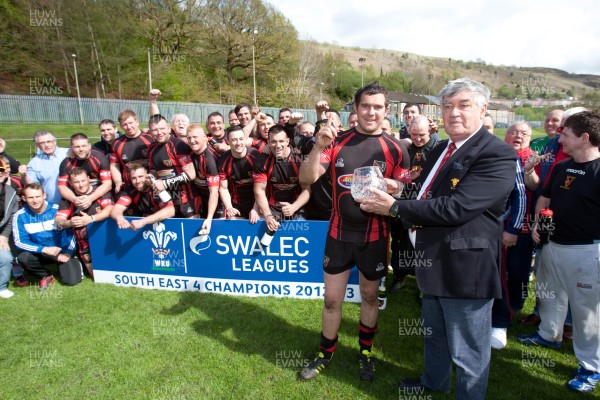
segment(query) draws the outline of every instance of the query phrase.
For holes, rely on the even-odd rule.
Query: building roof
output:
[[[441,98],[437,96],[428,95],[424,95],[422,96],[428,99],[429,99],[430,103],[432,103],[438,106],[442,105],[441,104]]]
[[[488,108],[489,110],[506,111],[511,111],[513,110],[509,107],[503,104],[489,102],[488,104]]]

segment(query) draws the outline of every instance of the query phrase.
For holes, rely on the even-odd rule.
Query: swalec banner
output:
[[[118,228],[114,220],[110,219],[88,226],[88,231],[94,269],[95,282],[152,289],[209,292],[233,295],[289,297],[311,299],[322,298],[324,291],[322,266],[328,222],[318,221],[284,221],[268,247],[261,245],[260,239],[267,228],[263,220],[253,225],[246,220],[213,220],[210,235],[198,235],[203,219],[180,219],[174,218],[146,226],[140,231]],[[353,268],[347,288],[345,301],[360,302],[357,269]]]

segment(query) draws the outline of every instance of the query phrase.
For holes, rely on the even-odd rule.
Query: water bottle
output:
[[[378,291],[378,306],[379,310],[383,310],[386,308],[387,304],[387,292],[385,284],[386,278],[385,276],[381,279]]]
[[[170,194],[165,190],[159,192],[158,195],[160,199],[163,203],[166,203],[172,200],[172,198]],[[156,178],[151,174],[148,174],[148,176],[152,184],[153,184],[156,182]]]
[[[553,212],[550,208],[545,208],[540,211],[538,217],[538,230],[540,237],[540,241],[536,248],[540,248],[544,245],[548,243],[550,234],[553,229]]]

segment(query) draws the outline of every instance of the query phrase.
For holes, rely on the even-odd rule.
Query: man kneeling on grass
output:
[[[26,203],[25,207],[19,210],[13,218],[13,235],[16,247],[19,251],[18,260],[21,266],[31,275],[39,279],[39,290],[45,290],[53,283],[55,279],[46,266],[56,263],[60,265],[70,261],[75,250],[75,241],[71,230],[60,230],[53,224],[59,206],[46,201],[46,194],[39,183],[29,183],[23,189],[23,198]]]
[[[131,180],[132,187],[128,190],[123,190],[116,195],[116,205],[112,208],[110,216],[115,220],[120,229],[128,229],[139,230],[148,224],[152,224],[175,216],[175,208],[172,200],[168,200],[162,201],[157,193],[153,191],[147,168],[143,165],[136,162],[131,162],[127,169]],[[125,219],[125,215],[130,216],[140,216],[144,218],[134,220],[130,222]]]
[[[75,202],[70,201],[64,198],[60,201],[58,211],[55,220],[56,226],[60,229],[65,229],[72,228],[77,242],[77,250],[79,258],[85,266],[90,276],[93,278],[93,270],[88,237],[87,226],[97,222],[105,220],[109,217],[113,204],[111,193],[106,193],[96,200],[92,201],[88,207],[78,207]],[[100,187],[96,186],[91,186],[90,179],[85,169],[76,166],[69,174],[69,184],[77,197],[84,196],[90,196]]]

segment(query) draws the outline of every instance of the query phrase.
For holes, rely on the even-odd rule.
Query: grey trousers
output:
[[[562,338],[563,324],[570,304],[572,316],[574,353],[580,364],[585,368],[600,373],[600,244],[578,245],[562,245],[551,242],[544,246],[542,253],[542,259],[536,275],[536,293],[541,321],[538,332],[541,337],[547,340],[560,342]]]
[[[493,299],[461,299],[434,297],[425,295],[422,304],[422,315],[426,334],[424,340],[424,360],[425,370],[421,378],[421,383],[433,390],[445,392],[449,392],[451,388],[452,367],[453,363],[456,368],[457,399],[484,399],[487,387],[491,354],[491,316]]]

